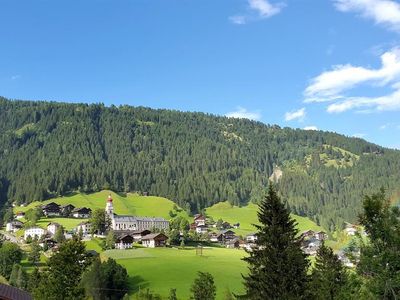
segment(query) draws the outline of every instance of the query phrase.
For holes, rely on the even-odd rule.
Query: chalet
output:
[[[68,205],[64,205],[60,207],[62,216],[68,217],[71,213],[75,208],[75,206],[71,204],[66,204]]]
[[[226,244],[226,248],[239,248],[239,244],[240,244],[238,239],[235,238],[235,239],[230,240],[226,241],[225,246]]]
[[[87,235],[91,233],[91,229],[92,227],[90,222],[86,221],[87,222],[82,222],[78,224],[76,228],[76,231],[78,234],[81,230],[83,235]]]
[[[53,248],[57,243],[54,239],[50,238],[45,238],[39,245],[44,248],[45,247],[47,247],[49,249]]]
[[[17,212],[15,217],[17,218],[15,219],[20,219],[25,217],[25,212],[20,211],[18,212]]]
[[[142,238],[147,235],[151,234],[151,231],[149,230],[142,230],[138,231],[133,231],[129,233],[133,236],[133,237],[135,241],[142,241]]]
[[[205,226],[206,222],[206,217],[201,214],[196,214],[194,217],[194,222],[196,225],[196,227],[201,226]]]
[[[23,227],[23,223],[18,220],[14,220],[12,221],[7,223],[6,226],[6,231],[11,232],[15,232],[22,228]]]
[[[314,237],[310,237],[312,238],[302,240],[301,248],[303,251],[305,253],[309,255],[315,255],[322,244],[322,241],[317,239],[315,236]]]
[[[52,235],[54,235],[56,232],[58,228],[60,228],[61,225],[59,223],[55,222],[52,222],[48,223],[47,227],[47,231]]]
[[[198,225],[195,230],[197,230],[195,231],[199,234],[207,233],[208,231],[207,226],[205,225]]]
[[[158,247],[162,247],[166,246],[166,244],[168,237],[162,233],[156,233],[154,234],[149,234],[143,237],[142,240],[142,245],[146,247],[153,248]]]
[[[3,300],[31,300],[33,299],[31,295],[27,292],[12,286],[3,284],[0,284],[0,299]]]
[[[26,229],[24,233],[24,238],[26,241],[29,235],[32,239],[36,237],[39,239],[46,234],[46,230],[42,228],[38,227],[33,227]]]
[[[235,233],[231,230],[226,230],[215,233],[214,233],[210,235],[210,240],[211,242],[215,242],[226,243],[227,241],[235,239],[236,237]]]
[[[221,226],[222,229],[228,229],[232,228],[231,224],[228,222],[223,222]]]
[[[89,208],[83,207],[81,208],[77,208],[73,209],[71,213],[74,218],[89,218],[91,213],[91,209]]]
[[[42,208],[43,214],[47,217],[56,216],[60,216],[61,214],[61,210],[60,205],[54,202],[52,202],[42,206]]]
[[[308,230],[303,232],[299,235],[304,239],[305,238],[309,238],[315,236],[315,232],[312,230]]]
[[[116,249],[128,249],[132,248],[132,247],[134,240],[133,236],[129,234],[124,234],[116,237],[115,246]]]
[[[250,233],[252,234],[248,234],[246,237],[246,241],[249,243],[255,243],[257,239],[257,234],[255,233]]]
[[[316,231],[314,237],[318,240],[322,241],[327,239],[328,237],[327,233],[323,231],[318,231],[317,233]]]

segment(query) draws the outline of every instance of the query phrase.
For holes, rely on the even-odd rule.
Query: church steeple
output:
[[[109,194],[107,201],[105,210],[107,215],[111,218],[115,217],[114,216],[113,207],[113,200],[111,196],[111,194]]]

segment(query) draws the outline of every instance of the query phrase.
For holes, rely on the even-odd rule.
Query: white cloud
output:
[[[267,0],[248,0],[249,7],[254,10],[258,12],[259,16],[263,18],[267,18],[277,14],[280,13],[283,6],[284,5],[280,3],[276,4],[272,4]]]
[[[364,138],[368,135],[364,133],[356,133],[352,135],[354,136],[352,137],[360,138]]]
[[[21,75],[14,75],[9,78],[12,80],[16,80],[21,78]]]
[[[280,13],[282,9],[285,5],[282,3],[272,3],[268,0],[247,0],[248,6],[250,13],[246,15],[237,15],[229,17],[229,19],[232,23],[240,25],[246,24],[249,21],[253,21],[268,18]]]
[[[306,110],[304,107],[300,109],[295,111],[290,112],[286,112],[285,115],[285,121],[289,121],[296,120],[303,121],[306,115]]]
[[[302,129],[307,130],[312,130],[316,131],[319,129],[315,126],[307,126]]]
[[[246,17],[241,15],[236,15],[238,16],[233,16],[229,17],[229,20],[233,23],[239,25],[247,24],[246,23]]]
[[[377,24],[383,25],[387,27],[392,30],[400,31],[400,5],[398,2],[391,0],[334,0],[335,7],[340,11],[345,12],[353,12],[359,14],[364,17],[373,20]]]
[[[328,106],[327,111],[330,113],[339,113],[354,109],[358,109],[363,110],[368,109],[367,112],[382,111],[395,111],[400,110],[400,88],[390,94],[379,97],[359,97],[347,98],[346,100],[335,103]]]
[[[381,55],[381,68],[377,69],[373,69],[349,65],[351,64],[334,66],[333,70],[324,72],[311,80],[311,84],[307,87],[304,93],[306,98],[305,102],[323,102],[343,98],[342,93],[363,83],[371,83],[382,86],[394,81],[400,79],[400,50],[396,48]]]
[[[254,120],[259,120],[261,119],[261,115],[260,112],[256,111],[257,112],[251,112],[244,108],[239,106],[236,111],[230,112],[224,115],[227,117],[234,118],[244,118]]]

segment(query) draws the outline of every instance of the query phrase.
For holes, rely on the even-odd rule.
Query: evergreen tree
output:
[[[248,254],[250,255],[242,260],[248,262],[249,270],[249,274],[243,277],[246,291],[244,298],[254,300],[283,299],[301,299],[304,297],[308,280],[307,272],[309,264],[307,257],[302,251],[300,247],[300,241],[297,235],[298,232],[295,221],[291,219],[289,211],[285,207],[278,196],[272,184],[270,184],[267,195],[264,200],[260,203],[259,207],[258,218],[261,225],[256,225],[258,238],[256,242],[258,248]]]
[[[92,234],[96,233],[103,234],[108,228],[110,224],[110,221],[107,216],[104,209],[97,209],[92,212],[92,214],[90,219],[91,227],[91,232]]]
[[[28,254],[28,261],[34,264],[36,264],[40,259],[40,252],[41,248],[37,240],[34,240],[31,244],[31,249],[29,253]]]
[[[347,272],[337,256],[330,247],[328,247],[323,243],[317,251],[316,261],[311,276],[309,292],[312,299],[321,300],[327,300],[342,299],[342,290],[347,283]]]
[[[105,248],[108,249],[113,249],[115,246],[116,239],[115,234],[113,230],[109,230],[106,237],[105,244]]]
[[[361,245],[360,254],[360,260],[357,266],[357,273],[362,276],[366,282],[365,287],[374,297],[381,299],[400,299],[400,293],[400,208],[391,206],[390,202],[387,198],[383,188],[377,193],[375,193],[370,196],[365,196],[363,203],[363,211],[359,218],[361,225],[363,225],[368,236],[369,241]]]
[[[54,239],[57,243],[61,244],[62,243],[66,240],[64,233],[64,228],[63,226],[59,226],[56,230],[55,234],[54,235]]]
[[[198,272],[198,276],[194,281],[191,287],[192,296],[191,299],[196,300],[214,300],[216,295],[216,287],[214,283],[214,279],[212,275],[210,273],[204,272]]]
[[[40,274],[40,281],[33,291],[34,298],[46,300],[44,299],[75,299],[73,300],[83,299],[84,295],[84,289],[79,285],[82,274],[91,261],[87,256],[84,243],[75,236],[73,238],[61,244],[58,252],[51,256],[48,263],[48,268]]]
[[[8,281],[10,285],[17,287],[18,287],[17,283],[18,277],[18,273],[21,267],[19,264],[14,264],[12,268],[12,270]]]
[[[118,300],[123,298],[128,291],[128,277],[126,269],[120,265],[116,263],[116,261],[110,258],[106,262],[101,262],[99,258],[95,258],[92,264],[85,272],[82,277],[81,285],[84,287],[86,296],[93,298],[95,300],[101,300],[105,299],[110,300]]]

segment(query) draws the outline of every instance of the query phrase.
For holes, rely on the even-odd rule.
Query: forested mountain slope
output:
[[[326,228],[332,229],[345,221],[354,221],[360,207],[362,195],[383,186],[391,193],[397,192],[400,185],[400,152],[383,148],[360,139],[350,138],[333,133],[282,128],[248,120],[213,116],[201,113],[186,113],[168,110],[157,110],[141,107],[92,105],[45,102],[11,101],[0,97],[0,195],[2,203],[15,201],[21,203],[62,195],[74,190],[91,192],[106,189],[118,191],[144,191],[174,200],[181,206],[196,212],[217,202],[227,200],[236,205],[259,199],[276,165],[282,172],[278,182],[278,189],[294,213],[312,218]]]

